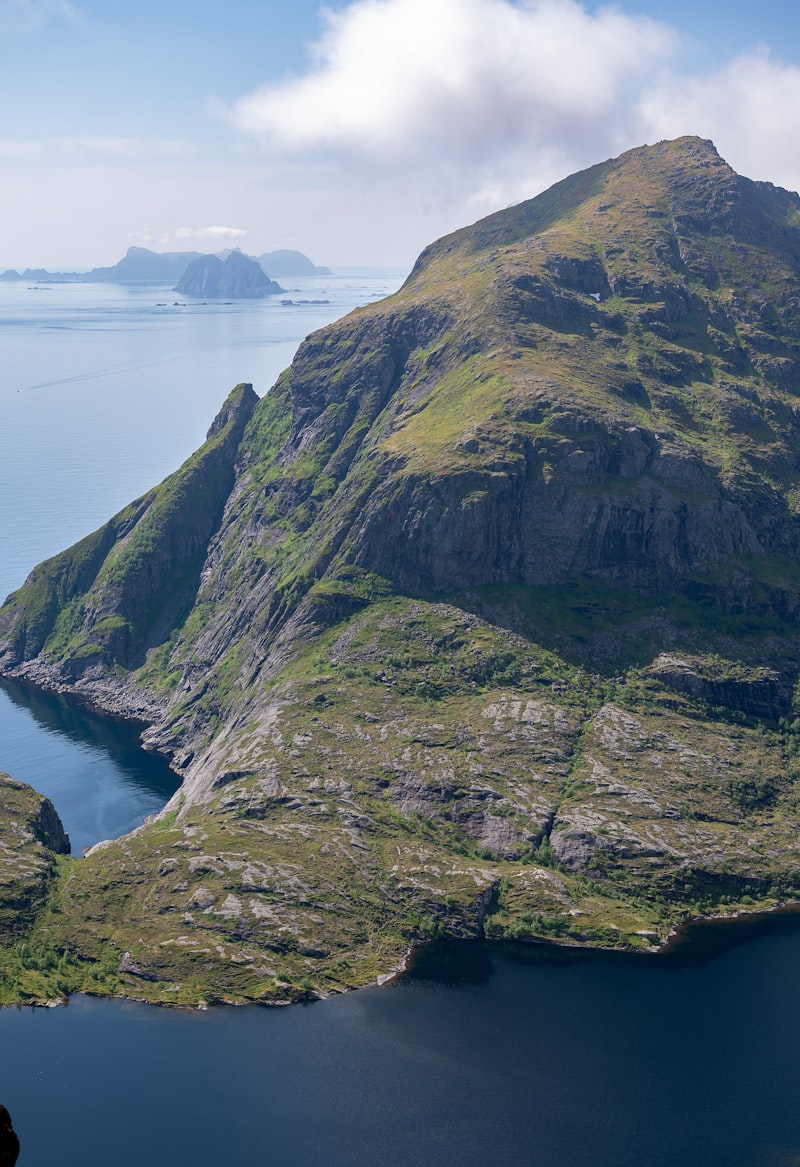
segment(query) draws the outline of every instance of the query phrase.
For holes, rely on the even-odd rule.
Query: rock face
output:
[[[202,256],[189,264],[175,288],[178,293],[195,297],[222,298],[260,298],[280,292],[282,288],[268,277],[256,261],[250,259],[237,250],[233,250],[224,261],[213,255]]]
[[[43,927],[50,942],[97,964],[109,937],[117,951],[107,988],[163,1000],[290,998],[362,982],[395,966],[409,943],[432,935],[555,936],[578,943],[643,945],[689,914],[800,894],[798,658],[800,438],[800,197],[735,175],[709,142],[689,138],[632,151],[566,180],[532,201],[492,216],[427,248],[399,293],[309,337],[272,391],[259,401],[246,385],[234,390],[200,450],[173,476],[74,547],[38,567],[0,611],[0,669],[147,722],[145,744],[167,754],[185,782],[161,816],[125,840],[96,849],[63,880],[58,912]]]
[[[35,569],[27,582],[26,614],[15,630],[15,654],[34,657],[63,624],[63,606],[71,594],[84,596],[83,622],[74,628],[69,670],[76,677],[102,660],[114,660],[128,667],[142,662],[148,649],[162,643],[165,635],[188,616],[197,593],[211,537],[217,529],[235,479],[235,460],[244,430],[258,400],[250,385],[241,385],[232,392],[209,431],[206,443],[175,475],[111,519],[107,525],[68,552],[59,566],[52,559],[44,569]]]
[[[54,854],[67,855],[70,851],[69,839],[51,802],[22,783],[16,782],[7,775],[0,772],[0,939],[18,937],[32,921],[43,904],[54,873]]]
[[[20,1147],[19,1139],[13,1129],[9,1112],[4,1106],[0,1105],[0,1167],[14,1167],[18,1158]]]

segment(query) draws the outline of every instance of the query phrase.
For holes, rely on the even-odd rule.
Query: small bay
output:
[[[178,786],[178,780],[163,758],[140,749],[137,728],[100,716],[59,695],[47,693],[9,681],[0,681],[0,768],[34,787],[52,800],[70,837],[73,855],[101,840],[118,837],[141,825],[145,817],[158,812]]]

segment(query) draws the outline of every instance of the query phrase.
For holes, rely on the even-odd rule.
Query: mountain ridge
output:
[[[66,282],[159,283],[172,284],[182,279],[189,265],[197,260],[208,259],[212,256],[197,251],[175,252],[156,252],[146,247],[130,246],[123,257],[114,265],[92,269],[86,272],[55,272],[42,268],[35,269],[27,268],[20,273],[12,268],[0,273],[0,281],[11,282],[27,280]],[[328,268],[315,266],[301,251],[280,250],[262,255],[257,261],[266,275],[331,275]],[[274,260],[274,274],[268,270],[264,261]],[[222,260],[228,259],[229,251],[217,255]]]
[[[196,456],[82,544],[41,565],[0,610],[0,672],[70,691],[108,711],[145,720],[144,743],[169,755],[184,784],[156,821],[66,869],[57,916],[42,917],[41,935],[89,959],[104,936],[135,961],[108,984],[158,1000],[285,999],[355,985],[395,967],[409,944],[435,935],[557,938],[563,942],[648,948],[688,916],[773,904],[800,894],[797,818],[800,435],[800,197],[735,175],[708,141],[689,137],[627,152],[426,248],[400,292],[310,336],[266,398],[238,385]],[[176,547],[187,563],[172,609],[156,612]],[[208,957],[211,937],[226,955]]]

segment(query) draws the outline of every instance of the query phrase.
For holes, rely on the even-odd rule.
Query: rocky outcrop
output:
[[[659,655],[648,670],[650,676],[669,688],[715,706],[726,708],[766,722],[776,723],[789,714],[792,706],[793,693],[792,676],[764,666],[747,668],[741,662],[711,657],[692,658],[669,653]]]
[[[0,1105],[0,1167],[14,1167],[18,1158],[20,1147],[19,1139],[12,1127],[11,1118],[7,1108]]]
[[[55,870],[55,855],[65,855],[70,853],[69,839],[51,802],[24,784],[15,781],[5,774],[0,773],[0,941],[22,934],[31,924],[45,901]]]
[[[217,529],[234,482],[234,465],[243,432],[258,400],[250,385],[240,385],[231,393],[209,431],[206,444],[158,488],[136,501],[88,538],[34,570],[22,590],[9,597],[0,617],[5,639],[0,660],[6,668],[36,656],[43,646],[63,629],[63,606],[67,601],[81,605],[70,626],[61,667],[65,679],[114,662],[130,667],[142,661],[147,650],[159,643],[188,615],[196,596],[210,540]]]
[[[125,256],[114,265],[92,269],[87,272],[56,272],[43,269],[25,269],[21,274],[13,268],[0,273],[0,282],[33,279],[49,282],[91,283],[95,282],[171,284],[183,277],[189,265],[198,260],[218,259],[221,263],[229,258],[231,251],[212,256],[197,251],[175,252],[156,252],[148,248],[131,246]],[[257,262],[268,277],[284,276],[331,275],[329,268],[314,265],[303,253],[292,250],[277,250],[260,256]],[[219,269],[213,264],[209,264],[211,272]],[[233,254],[242,254],[236,249]]]
[[[284,290],[279,285],[268,277],[256,261],[249,259],[237,249],[228,254],[224,261],[213,255],[202,256],[189,263],[174,290],[183,295],[202,298],[253,299],[275,294]]]

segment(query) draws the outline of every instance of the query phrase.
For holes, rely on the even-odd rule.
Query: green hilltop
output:
[[[84,987],[160,1001],[291,1000],[360,985],[397,969],[410,945],[435,937],[508,937],[629,948],[657,946],[683,920],[800,898],[798,649],[800,456],[800,197],[736,175],[707,141],[685,138],[631,151],[431,245],[399,292],[312,335],[264,399],[240,384],[228,398],[201,449],[173,475],[77,545],[39,566],[0,611],[0,671],[146,722],[145,744],[168,755],[184,783],[162,813],[134,833],[47,868],[47,890],[0,943],[0,1000],[27,999]]]

